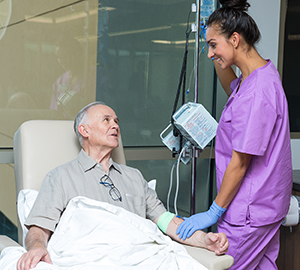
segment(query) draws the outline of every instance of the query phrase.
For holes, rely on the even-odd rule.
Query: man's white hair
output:
[[[81,134],[79,133],[78,129],[79,125],[86,123],[88,114],[87,113],[88,109],[94,106],[101,105],[107,105],[103,102],[99,101],[95,101],[87,105],[79,111],[76,117],[75,116],[74,125],[74,130],[77,136],[81,147],[82,147],[83,142],[83,138]]]

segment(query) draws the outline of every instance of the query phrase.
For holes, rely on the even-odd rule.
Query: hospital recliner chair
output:
[[[17,197],[20,190],[25,189],[33,189],[38,191],[47,172],[60,165],[76,158],[80,150],[77,138],[73,130],[73,121],[59,120],[32,120],[22,124],[14,136],[14,162]],[[205,249],[185,246],[189,254],[209,269],[212,270],[221,270],[230,268],[233,263],[233,258],[228,255],[217,256],[212,252]],[[18,230],[18,243],[3,235],[0,236],[0,253],[5,247],[22,245],[23,238],[21,226],[19,223]],[[120,137],[119,147],[114,150],[112,156],[115,162],[122,164],[126,163],[122,142]]]

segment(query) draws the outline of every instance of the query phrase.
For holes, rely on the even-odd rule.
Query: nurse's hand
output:
[[[204,229],[211,226],[217,222],[218,220],[226,210],[226,209],[223,208],[217,205],[214,201],[209,210],[205,212],[196,214],[188,218],[184,218],[184,220],[177,229],[176,234],[179,234],[179,238],[185,240],[185,239],[190,237],[195,231]]]

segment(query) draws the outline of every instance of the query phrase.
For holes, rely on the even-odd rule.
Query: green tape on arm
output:
[[[175,214],[168,212],[164,212],[159,218],[157,224],[158,228],[163,232],[166,233],[167,228],[169,224],[175,215]]]

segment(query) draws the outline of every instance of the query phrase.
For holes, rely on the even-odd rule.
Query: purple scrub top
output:
[[[292,169],[288,107],[286,98],[278,72],[272,62],[269,59],[266,65],[253,71],[244,81],[237,92],[241,77],[235,80],[231,84],[232,93],[225,106],[220,119],[217,132],[215,154],[216,159],[217,189],[219,191],[225,171],[231,159],[232,151],[251,154],[251,160],[238,192],[232,201],[222,218],[231,224],[238,225],[244,225],[248,219],[252,226],[260,226],[270,224],[280,220],[288,213],[292,187]]]

